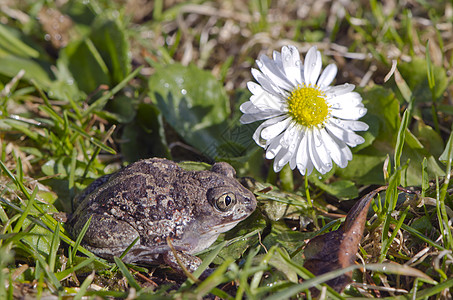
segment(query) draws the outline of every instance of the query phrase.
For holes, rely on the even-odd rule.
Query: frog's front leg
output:
[[[198,269],[202,262],[201,259],[186,252],[180,251],[176,251],[179,261],[179,263],[172,251],[167,252],[162,254],[163,259],[165,263],[169,266],[175,271],[182,275],[186,276],[182,267],[180,266],[183,265],[191,273]],[[201,274],[200,278],[204,279],[210,275],[213,271],[213,269],[208,268]]]

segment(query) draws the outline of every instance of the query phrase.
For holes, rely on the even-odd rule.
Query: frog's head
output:
[[[236,173],[232,166],[224,162],[213,164],[211,171],[202,172],[198,178],[206,194],[205,197],[206,201],[204,207],[198,207],[198,216],[186,234],[186,238],[197,240],[195,249],[190,250],[191,254],[200,251],[208,247],[216,240],[220,233],[226,232],[232,228],[238,223],[248,217],[255,210],[257,203],[256,199],[253,193],[240,184],[235,177]]]

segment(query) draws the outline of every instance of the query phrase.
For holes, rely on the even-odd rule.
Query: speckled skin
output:
[[[210,171],[185,171],[174,162],[164,159],[153,158],[139,161],[128,166],[113,174],[107,175],[96,180],[74,200],[76,209],[69,221],[70,230],[75,238],[91,216],[91,223],[84,237],[83,246],[99,256],[109,259],[121,255],[128,246],[139,236],[139,240],[122,260],[129,263],[138,263],[147,265],[166,264],[182,272],[167,243],[168,236],[178,253],[178,256],[190,271],[196,270],[201,261],[192,255],[210,246],[217,238],[219,234],[228,230],[250,215],[256,209],[256,200],[253,194],[236,180],[234,170],[228,163],[215,163]]]

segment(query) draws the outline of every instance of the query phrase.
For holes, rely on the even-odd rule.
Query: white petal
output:
[[[294,141],[293,140],[294,149],[289,148],[289,152],[290,150],[292,153],[291,160],[289,161],[290,165],[290,167],[293,171],[297,166],[297,153],[299,147],[300,147],[302,136],[303,138],[304,133],[299,130]]]
[[[315,85],[317,81],[322,67],[322,63],[321,56],[320,52],[315,49],[317,49],[315,46],[310,48],[306,55],[304,65],[304,76],[305,80],[308,85],[310,84]]]
[[[277,51],[273,51],[273,58],[275,65],[283,74],[285,73],[284,70],[282,60],[282,55]]]
[[[264,94],[258,95],[253,95],[250,97],[250,101],[257,107],[262,110],[270,110],[268,109],[282,111],[286,108],[287,105],[278,97],[266,92],[262,93]]]
[[[242,113],[256,113],[260,111],[260,110],[256,108],[251,101],[247,101],[243,103],[242,103],[239,108]]]
[[[294,142],[297,138],[298,135],[300,135],[300,130],[298,125],[294,122],[292,122],[288,127],[285,132],[282,139],[282,144],[284,147],[289,149],[289,151],[294,152],[295,148],[295,146]]]
[[[292,83],[295,86],[302,83],[301,73],[301,69],[302,63],[300,59],[300,55],[296,47],[292,46],[284,46],[281,53],[283,68],[287,77]]]
[[[266,76],[258,70],[253,68],[251,70],[252,75],[258,82],[263,88],[266,91],[278,97],[280,96],[282,97],[286,97],[286,92],[279,87],[275,84]]]
[[[244,113],[245,114],[249,114],[266,113],[270,113],[274,112],[280,114],[281,114],[287,111],[286,106],[283,110],[266,107],[259,107],[253,104],[252,101],[247,101],[240,105],[240,111]]]
[[[315,168],[322,174],[324,174],[329,171],[332,167],[330,156],[328,155],[323,143],[320,141],[316,130],[308,130],[308,148],[311,160]]]
[[[286,75],[282,72],[280,68],[276,66],[274,61],[264,55],[262,55],[257,63],[261,71],[276,85],[288,91],[291,91],[294,87],[292,83],[287,79]]]
[[[334,64],[329,64],[324,70],[321,75],[317,82],[317,84],[320,88],[324,88],[330,85],[334,79],[337,73],[338,69],[336,65]]]
[[[274,171],[276,172],[280,172],[283,167],[288,163],[292,156],[292,152],[291,154],[287,149],[283,148],[277,155],[274,160]]]
[[[334,140],[327,132],[325,129],[321,129],[320,132],[322,139],[326,146],[326,148],[329,154],[332,159],[339,167],[343,168],[347,166],[348,161],[346,157],[341,150],[340,147]]]
[[[334,123],[330,121],[326,123],[326,127],[325,127],[329,133],[345,143],[350,146],[353,147],[364,142],[364,138],[356,134],[352,131],[341,128],[334,124]]]
[[[282,65],[282,62],[281,53],[277,51],[273,51],[273,58],[276,63],[276,64],[281,65]]]
[[[296,153],[296,160],[297,168],[300,170],[301,174],[305,174],[305,170],[307,169],[309,159],[308,142],[308,133],[307,135],[308,130],[304,130],[306,131],[302,132],[303,136],[302,135],[301,141]]]
[[[297,167],[302,175],[309,176],[312,172],[314,168],[314,166],[311,160],[309,159],[308,159],[306,167],[303,167],[302,169],[302,165],[298,165]]]
[[[336,108],[344,107],[349,106],[356,106],[360,104],[361,104],[362,100],[361,95],[356,92],[349,92],[344,94],[343,94],[333,97],[331,96],[335,93],[326,93],[326,99],[328,103]]]
[[[264,120],[276,117],[282,115],[282,112],[276,111],[263,111],[261,112],[252,114],[248,114],[248,113],[241,116],[240,121],[243,124],[247,124],[252,123],[256,121]]]
[[[351,107],[343,109],[335,109],[331,108],[330,112],[332,116],[343,119],[356,120],[362,117],[366,114],[367,111],[368,110],[361,105],[356,107]]]
[[[262,130],[261,135],[262,139],[269,140],[274,138],[284,131],[286,128],[287,130],[289,123],[290,125],[291,118],[287,117],[289,118],[287,118],[268,127]]]
[[[282,137],[282,135],[278,136],[272,140],[268,144],[265,157],[268,159],[272,159],[281,151],[285,151],[280,142]]]
[[[369,126],[365,123],[360,121],[349,120],[333,119],[332,121],[340,127],[346,129],[346,130],[359,131],[364,131],[368,130]]]
[[[330,171],[332,167],[332,160],[329,153],[325,143],[323,142],[321,134],[319,129],[315,128],[313,129],[313,133],[315,144],[315,150],[324,166],[326,172]]]
[[[265,147],[267,143],[261,139],[261,132],[266,128],[273,125],[274,124],[279,122],[287,117],[288,116],[279,116],[267,120],[258,126],[253,135],[253,139],[254,139],[256,143],[262,147]]]
[[[332,86],[330,86],[325,89],[327,99],[333,98],[339,96],[353,91],[355,87],[353,84],[346,83],[342,85]]]
[[[331,137],[335,145],[336,144],[340,150],[342,159],[342,161],[344,161],[346,167],[348,161],[352,160],[352,153],[349,147],[342,141],[333,135],[330,135],[327,131],[326,134]],[[339,163],[338,165],[341,167],[341,166]]]
[[[305,175],[308,176],[311,174],[314,168],[314,166],[312,162],[310,161],[312,160],[309,160],[306,168]]]
[[[250,82],[247,82],[247,87],[252,94],[254,95],[258,95],[263,93],[264,91],[264,89],[258,84],[252,81],[248,81]]]
[[[342,152],[342,156],[348,161],[352,160],[352,153],[350,149],[344,142],[340,140],[336,137],[331,135],[331,136],[334,141],[339,147],[341,152]]]

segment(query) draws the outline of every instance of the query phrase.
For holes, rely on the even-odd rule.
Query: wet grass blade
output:
[[[25,220],[29,214],[33,206],[36,195],[38,191],[38,187],[35,187],[35,188],[29,198],[29,200],[27,205],[25,209],[21,215],[15,226],[13,230],[14,233],[18,233],[20,231]]]
[[[142,68],[143,67],[139,67],[133,71],[117,85],[112,89],[106,93],[89,106],[90,107],[83,112],[83,117],[87,117],[87,116],[92,114],[94,110],[99,109],[101,109],[112,96],[119,92],[122,88],[139,73]]]
[[[75,259],[75,256],[77,252],[81,242],[88,229],[91,222],[92,215],[90,217],[86,223],[85,224],[78,236],[73,247],[72,257],[70,258],[72,263]]]
[[[213,290],[217,286],[223,282],[225,282],[225,278],[226,279],[224,275],[228,268],[228,266],[235,260],[229,259],[225,261],[218,267],[216,269],[208,278],[199,284],[195,291],[196,294],[200,299],[205,296]],[[230,298],[232,297],[227,297]]]
[[[80,300],[86,293],[88,288],[92,282],[94,278],[95,272],[93,271],[83,282],[78,292],[74,297],[73,299],[76,300]]]
[[[92,258],[88,258],[82,262],[75,266],[64,270],[58,273],[56,273],[56,278],[61,281],[72,273],[85,267],[89,265],[94,262],[96,258],[94,257],[90,257]]]
[[[126,278],[130,286],[134,288],[138,291],[142,290],[141,289],[140,285],[137,283],[133,276],[129,271],[125,264],[117,257],[114,257],[115,262],[118,267],[122,273]]]
[[[59,236],[60,230],[60,225],[58,222],[57,225],[54,230],[54,232],[52,236],[51,246],[49,250],[49,254],[48,261],[50,271],[54,272],[56,263],[57,254],[60,244],[60,240]]]
[[[451,226],[449,224],[449,219],[446,210],[446,206],[445,202],[447,195],[447,189],[448,189],[451,176],[451,167],[453,152],[453,143],[448,143],[447,148],[443,151],[447,153],[446,162],[446,175],[442,186],[440,190],[437,194],[438,198],[437,199],[437,203],[439,203],[439,209],[438,216],[439,224],[440,228],[445,228],[445,230],[441,230],[444,242],[444,244],[451,250],[453,250],[453,239],[451,230]],[[449,140],[453,139],[453,133],[451,133]]]

